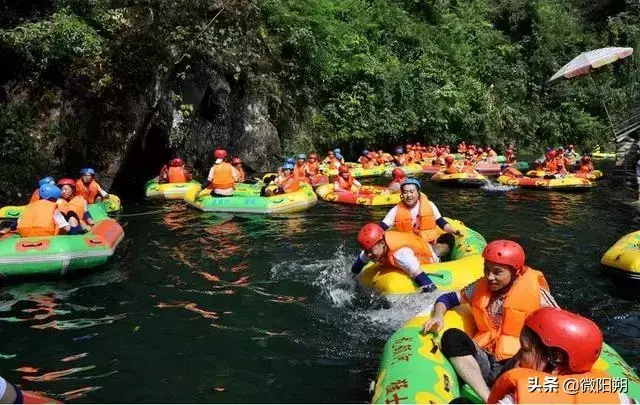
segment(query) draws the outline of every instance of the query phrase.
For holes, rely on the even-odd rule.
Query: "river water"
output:
[[[133,202],[126,200],[121,221],[127,234],[108,268],[65,279],[7,285],[1,290],[0,325],[4,342],[0,358],[1,374],[9,380],[67,402],[367,402],[367,385],[375,376],[383,343],[401,324],[435,300],[437,294],[384,298],[358,288],[349,276],[350,265],[357,252],[355,236],[362,223],[381,220],[387,209],[337,206],[322,202],[307,212],[279,217],[217,215],[190,210],[180,203]],[[640,303],[620,295],[611,279],[602,273],[599,261],[605,250],[621,236],[638,228],[639,215],[630,192],[608,187],[606,181],[587,193],[566,194],[492,187],[477,190],[449,189],[435,186],[424,177],[424,189],[445,216],[461,219],[488,239],[513,238],[524,244],[530,266],[545,271],[558,304],[593,318],[603,329],[607,341],[637,370],[640,365]]]

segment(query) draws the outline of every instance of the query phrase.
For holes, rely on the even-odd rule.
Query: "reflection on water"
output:
[[[438,294],[421,294],[383,297],[360,287],[349,271],[358,250],[354,235],[365,222],[382,220],[389,208],[340,206],[321,202],[308,212],[273,217],[202,213],[175,202],[165,205],[155,203],[127,204],[121,219],[126,227],[126,238],[109,267],[69,279],[5,286],[0,296],[0,319],[5,343],[1,357],[4,377],[27,388],[66,402],[367,402],[367,382],[375,376],[382,346],[389,335],[407,320],[432,305]],[[460,219],[489,239],[514,238],[524,245],[529,263],[547,274],[553,293],[560,304],[594,318],[603,328],[607,340],[634,366],[640,365],[640,304],[619,298],[611,281],[600,273],[600,255],[622,235],[634,229],[637,208],[620,202],[620,195],[603,186],[585,193],[568,194],[522,190],[492,184],[476,190],[439,188],[423,178],[424,190],[445,216]],[[373,178],[372,183],[383,184],[389,180]]]

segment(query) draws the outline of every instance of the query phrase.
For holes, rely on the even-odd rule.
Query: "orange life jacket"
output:
[[[394,158],[398,165],[402,166],[405,164],[406,160],[406,158],[404,154],[401,154],[394,157]]]
[[[375,162],[370,160],[362,164],[363,168],[366,169],[370,169],[374,167],[375,166]]]
[[[589,390],[578,389],[582,386],[581,382],[589,380],[594,382],[607,380],[611,381],[611,377],[608,373],[600,371],[593,371],[581,374],[563,375],[554,375],[535,370],[518,367],[507,371],[498,378],[491,389],[487,403],[495,403],[509,394],[513,395],[516,404],[621,404],[621,399],[616,392],[581,392]],[[577,385],[577,393],[572,395],[566,392],[564,383],[568,380],[575,381]],[[555,392],[548,392],[542,387],[546,377],[550,377],[554,379]],[[541,388],[531,390],[530,377]],[[593,390],[597,389],[596,383]]]
[[[471,302],[472,313],[478,329],[473,339],[481,347],[487,351],[495,354],[497,360],[499,361],[513,357],[520,348],[519,336],[526,318],[530,314],[540,308],[540,287],[548,289],[548,285],[542,273],[530,268],[526,268],[525,272],[515,280],[507,293],[503,303],[502,321],[501,325],[494,325],[487,311],[488,306],[494,294],[489,288],[486,278],[481,278],[475,288]]]
[[[54,236],[59,234],[59,229],[53,217],[55,210],[58,208],[55,202],[44,200],[39,200],[35,202],[28,204],[24,209],[18,221],[17,230],[21,237],[35,237]]]
[[[352,176],[350,174],[347,180],[345,180],[342,176],[338,175],[337,178],[338,183],[340,188],[346,191],[350,191],[354,184],[354,180]]]
[[[400,202],[397,206],[394,227],[395,230],[403,232],[412,232],[421,237],[425,241],[429,243],[437,239],[438,235],[436,227],[436,223],[433,211],[427,197],[421,194],[418,204],[420,204],[419,209],[419,213],[416,222],[416,227],[413,226],[411,214],[410,210],[404,202]]]
[[[183,167],[169,167],[168,169],[168,173],[167,177],[169,183],[186,183],[187,181],[187,177],[185,171]]]
[[[579,170],[580,173],[590,173],[592,170],[593,172],[593,166],[590,164],[581,164]]]
[[[445,173],[450,174],[455,174],[460,172],[454,164],[450,164],[452,165],[446,166]]]
[[[87,187],[84,183],[81,178],[76,181],[76,187],[75,191],[76,195],[82,196],[89,204],[94,204],[96,196],[98,196],[100,188],[96,181],[93,178]]]
[[[213,178],[210,185],[211,189],[228,189],[233,188],[235,182],[232,175],[233,167],[232,165],[226,162],[221,162],[223,163],[213,165],[214,169]]]
[[[511,167],[505,168],[504,175],[508,176],[517,177],[521,177],[523,176],[521,172],[518,170]]]
[[[62,214],[66,214],[70,211],[76,212],[80,221],[84,223],[85,205],[86,202],[83,197],[76,195],[68,201],[63,198],[57,199],[57,205],[59,209]]]
[[[40,200],[39,191],[37,188],[33,193],[29,201],[29,203],[32,203]]]
[[[386,160],[384,156],[380,154],[376,160],[376,161],[378,165],[384,165],[386,162]]]
[[[291,177],[286,178],[282,184],[281,185],[281,186],[284,190],[287,193],[296,191],[300,189],[300,180],[299,180],[293,176],[289,176]]]
[[[514,163],[516,160],[516,158],[514,154],[508,154],[506,155],[507,163]]]
[[[549,159],[545,160],[544,167],[545,171],[552,173],[556,173],[557,171],[557,164],[555,159],[551,160],[547,160]]]
[[[463,165],[462,169],[461,170],[462,173],[468,173],[473,174],[475,173],[475,169],[470,165]]]
[[[296,180],[305,182],[309,183],[309,179],[307,177],[307,165],[306,163],[301,166],[295,165],[293,171],[293,176]]]
[[[319,170],[319,166],[318,162],[308,162],[307,166],[309,174],[312,176],[318,174]]]
[[[433,263],[433,258],[431,250],[427,245],[427,243],[420,237],[411,233],[395,231],[387,231],[384,236],[385,242],[387,245],[387,254],[381,258],[381,263],[387,265],[398,267],[394,255],[399,249],[408,247],[411,248],[421,264],[428,264]]]
[[[466,145],[459,144],[458,147],[458,153],[465,153],[467,149],[466,146]]]

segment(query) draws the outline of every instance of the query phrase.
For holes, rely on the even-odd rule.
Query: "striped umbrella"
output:
[[[612,47],[608,47],[582,53],[560,69],[548,80],[549,83],[563,77],[568,79],[586,74],[592,70],[627,57],[633,53],[633,48]]]

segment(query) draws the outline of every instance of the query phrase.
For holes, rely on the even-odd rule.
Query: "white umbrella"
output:
[[[560,69],[548,80],[549,83],[562,77],[571,78],[586,74],[592,70],[630,56],[633,52],[634,48],[608,47],[582,53]]]

